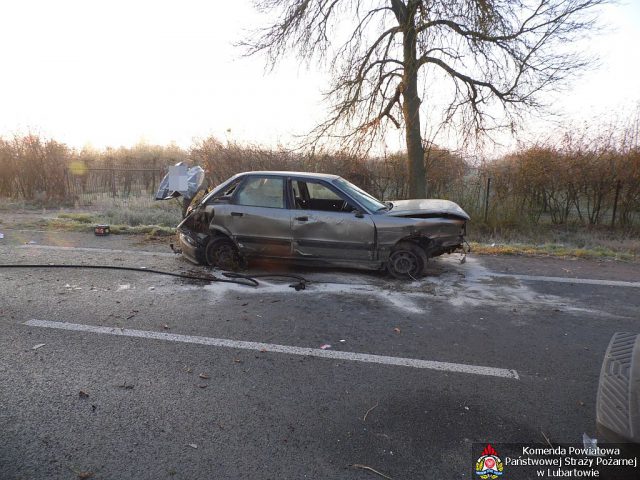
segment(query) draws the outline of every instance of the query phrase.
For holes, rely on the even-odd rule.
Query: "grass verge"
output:
[[[618,251],[603,247],[578,248],[555,244],[536,245],[526,244],[507,244],[501,245],[470,242],[472,253],[483,254],[487,255],[540,256],[570,258],[597,259],[604,259],[626,261],[636,261],[640,260],[637,254],[630,252]]]
[[[89,221],[85,218],[79,219],[64,217],[62,215],[57,218],[51,219],[43,219],[43,222],[38,226],[42,228],[63,231],[84,232],[93,233],[95,225],[105,223],[109,224],[111,234],[145,234],[153,236],[167,236],[174,235],[176,230],[175,227],[171,227],[160,225],[138,225],[112,224],[103,220],[92,217]]]
[[[640,261],[640,231],[636,228],[610,228],[601,226],[565,225],[560,226],[548,224],[529,225],[525,224],[493,226],[472,222],[469,226],[469,233],[468,237],[474,251],[481,254],[543,256],[600,259],[609,259],[627,261]]]

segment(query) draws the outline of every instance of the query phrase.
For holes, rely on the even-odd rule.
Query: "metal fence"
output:
[[[116,199],[125,202],[134,198],[137,202],[148,200],[151,204],[159,184],[165,173],[162,169],[99,168],[98,168],[89,168],[79,174],[67,169],[67,195],[76,205],[87,206],[110,202]]]

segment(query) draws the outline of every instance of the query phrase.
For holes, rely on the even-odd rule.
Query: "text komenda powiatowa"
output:
[[[525,447],[522,447],[522,454],[517,457],[513,456],[503,458],[505,465],[522,466],[561,467],[586,467],[588,468],[612,466],[637,467],[637,458],[620,458],[621,452],[619,448],[604,448],[596,447],[590,448],[568,447],[551,447],[547,448],[531,447]]]

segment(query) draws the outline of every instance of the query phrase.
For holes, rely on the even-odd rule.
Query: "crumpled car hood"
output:
[[[441,214],[457,216],[470,221],[470,216],[456,203],[448,200],[436,199],[413,199],[411,200],[402,200],[392,201],[393,208],[384,214],[391,216],[408,217],[415,215],[434,215]]]

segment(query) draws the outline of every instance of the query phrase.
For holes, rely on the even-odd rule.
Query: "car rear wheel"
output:
[[[241,255],[233,241],[226,237],[213,237],[207,245],[205,255],[206,263],[211,266],[226,270],[236,271],[241,267],[242,261]]]
[[[387,270],[395,277],[401,279],[416,279],[422,276],[427,263],[427,255],[421,247],[412,242],[405,241],[397,244],[392,251],[387,262]]]

